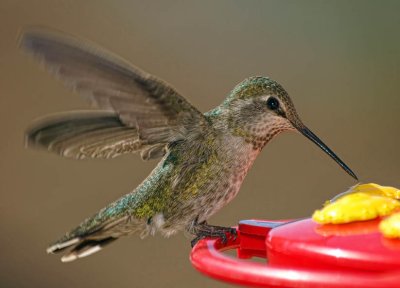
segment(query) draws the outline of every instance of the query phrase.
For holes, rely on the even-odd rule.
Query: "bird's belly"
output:
[[[239,191],[247,173],[254,161],[258,153],[248,153],[246,156],[240,155],[233,161],[231,163],[230,169],[228,169],[218,177],[219,179],[209,187],[209,192],[199,199],[201,209],[198,217],[199,221],[204,221],[206,220],[235,198]]]
[[[175,211],[174,215],[163,214],[163,225],[159,226],[157,230],[167,237],[174,234],[179,231],[189,229],[195,222],[200,223],[207,220],[209,218],[227,204],[236,196],[240,189],[240,183],[236,183],[226,188],[226,185],[215,185],[213,191],[209,190],[208,193],[190,201],[181,206],[180,209]]]
[[[160,230],[164,230],[163,234],[168,235],[171,228],[175,231],[180,230],[187,229],[197,221],[199,223],[205,221],[227,204],[237,195],[239,191],[244,179],[256,156],[255,152],[254,155],[244,155],[247,157],[238,157],[233,161],[226,163],[220,167],[213,167],[213,173],[209,173],[210,177],[205,181],[201,185],[197,186],[197,192],[189,197],[181,197],[178,202],[171,203],[172,209],[164,214],[165,223]],[[184,192],[179,195],[184,195]]]
[[[221,175],[217,181],[211,179],[201,190],[196,196],[185,201],[180,201],[179,205],[174,205],[173,210],[166,210],[163,214],[163,223],[156,229],[166,236],[171,235],[180,230],[185,230],[192,226],[196,221],[199,223],[205,221],[233,199],[239,191],[244,177],[244,175]]]
[[[226,182],[216,186],[213,190],[208,197],[202,197],[199,202],[200,209],[198,215],[198,221],[200,222],[205,221],[217,212],[235,198],[239,191],[242,183],[242,179],[230,179]]]

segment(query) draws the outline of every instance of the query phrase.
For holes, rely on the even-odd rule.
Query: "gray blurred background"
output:
[[[52,241],[106,204],[135,188],[155,166],[155,162],[143,163],[137,155],[130,155],[107,161],[73,161],[40,151],[26,150],[23,146],[23,132],[33,119],[49,113],[86,108],[86,103],[45,72],[31,59],[16,49],[16,38],[24,26],[39,25],[54,28],[89,39],[122,56],[143,69],[168,81],[202,111],[206,111],[221,102],[234,85],[250,75],[268,75],[282,84],[290,94],[304,122],[332,148],[358,175],[361,181],[400,187],[399,135],[400,77],[400,1],[104,1],[1,0],[0,5],[0,123],[1,127],[0,156],[0,220],[1,236],[0,287],[219,287],[229,286],[204,277],[194,270],[189,261],[190,241],[181,234],[171,238],[151,237],[143,241],[136,237],[123,238],[100,253],[73,263],[62,264],[57,256],[46,255],[45,248]],[[254,218],[271,219],[305,217],[309,215],[327,199],[356,183],[319,149],[299,134],[289,133],[280,136],[266,147],[248,175],[237,198],[209,222],[221,225],[234,225],[241,219]]]

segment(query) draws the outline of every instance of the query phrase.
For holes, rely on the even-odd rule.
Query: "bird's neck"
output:
[[[266,144],[282,131],[281,127],[270,124],[271,125],[261,124],[253,124],[243,123],[243,121],[236,121],[235,116],[232,112],[226,109],[222,106],[218,106],[205,114],[213,124],[214,128],[217,130],[219,135],[224,135],[224,137],[228,143],[224,143],[231,147],[228,142],[234,142],[236,149],[247,149],[249,154],[258,153],[264,148]]]
[[[225,111],[217,109],[212,110],[206,114],[212,124],[214,137],[216,138],[214,142],[216,150],[222,160],[233,167],[240,167],[240,171],[245,168],[246,172],[251,166],[263,147],[267,143],[256,143],[256,137],[237,127],[234,127],[230,125],[229,115]]]

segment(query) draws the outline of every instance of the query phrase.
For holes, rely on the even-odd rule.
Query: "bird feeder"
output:
[[[203,239],[192,249],[191,261],[195,268],[207,275],[220,280],[245,286],[266,287],[302,287],[313,288],[318,287],[331,288],[338,287],[391,288],[400,287],[400,189],[373,183],[355,185],[325,204],[324,208],[315,212],[312,218],[289,221],[248,220],[240,222],[237,228],[238,237],[223,245],[220,240]],[[247,260],[254,257],[261,257],[266,259],[265,263],[258,263]],[[229,250],[237,250],[237,257],[233,258],[223,252]]]
[[[192,250],[190,259],[195,268],[206,275],[219,280],[244,286],[263,287],[327,287],[360,287],[391,288],[400,287],[400,240],[384,238],[379,229],[380,219],[369,220],[339,225],[321,225],[308,218],[303,220],[290,221],[246,220],[240,222],[237,228],[238,235],[236,239],[228,241],[224,246],[220,240],[210,239],[201,240]],[[258,257],[265,258],[265,263],[255,262],[248,259]],[[237,258],[227,255],[226,250],[236,250]]]

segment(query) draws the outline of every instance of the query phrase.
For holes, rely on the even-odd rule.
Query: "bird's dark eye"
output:
[[[268,108],[272,110],[276,110],[279,109],[279,102],[276,98],[272,97],[270,97],[269,99],[268,97],[267,104],[266,102]]]

